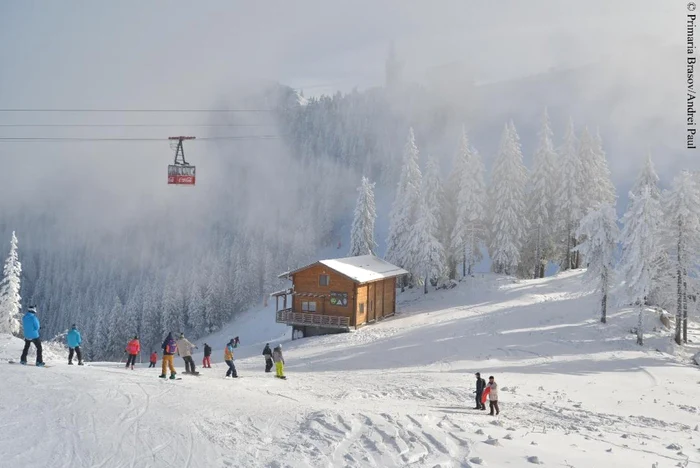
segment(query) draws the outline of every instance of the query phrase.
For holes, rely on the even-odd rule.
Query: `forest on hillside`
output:
[[[532,218],[528,226],[504,225],[490,233],[484,214],[492,212],[492,203],[517,202],[519,213],[549,210],[551,216],[563,214],[547,200],[544,206],[536,206],[526,164],[544,181],[553,182],[555,159],[537,162],[536,146],[576,159],[581,137],[594,161],[606,161],[602,137],[591,127],[567,125],[568,116],[556,104],[553,120],[561,135],[542,128],[543,103],[523,112],[534,117],[521,122],[502,119],[502,110],[488,115],[488,100],[468,83],[463,101],[452,102],[430,87],[409,84],[308,98],[283,85],[268,86],[220,105],[274,108],[268,120],[279,137],[271,141],[248,141],[233,147],[211,145],[204,164],[210,178],[193,192],[170,192],[146,178],[134,180],[131,186],[119,186],[109,180],[99,180],[99,194],[87,183],[80,197],[67,201],[48,193],[30,202],[18,198],[4,204],[0,213],[0,236],[3,257],[13,231],[19,240],[22,305],[37,304],[46,339],[61,333],[75,323],[83,330],[89,359],[103,359],[119,357],[128,338],[138,334],[146,347],[156,347],[167,331],[183,331],[193,338],[210,333],[281,286],[277,274],[315,259],[318,251],[347,235],[362,175],[396,199],[393,208],[378,206],[379,223],[386,224],[400,214],[402,200],[413,196],[403,185],[409,130],[416,147],[416,167],[432,175],[435,199],[422,201],[422,210],[435,210],[440,231],[434,238],[443,245],[448,277],[461,277],[483,253],[497,252],[496,270],[529,278],[542,260],[579,267],[580,261],[569,258],[566,242],[574,239],[575,224],[588,206],[572,191],[575,215],[567,225],[569,236],[558,234],[557,243],[542,232],[560,221]],[[416,277],[439,276],[437,272],[427,274],[398,252],[411,250],[405,245],[391,243],[398,233],[391,231],[388,239],[378,239],[378,253],[416,272]],[[594,176],[604,178],[608,187],[590,197],[615,203],[607,164]],[[213,123],[251,123],[253,116],[212,116]],[[560,198],[568,194],[560,185],[533,188]],[[93,196],[109,198],[109,210],[89,204]],[[515,229],[517,242],[497,235]],[[474,197],[480,198],[479,213],[473,214]],[[411,242],[436,245],[429,237]],[[482,148],[482,160],[475,162],[476,148]],[[548,142],[542,142],[542,131],[549,132]],[[480,217],[478,229],[469,221]],[[467,255],[459,245],[471,245]],[[498,249],[485,240],[502,243]],[[583,174],[570,173],[571,181]],[[558,152],[568,144],[570,152]],[[349,253],[345,245],[339,255]]]

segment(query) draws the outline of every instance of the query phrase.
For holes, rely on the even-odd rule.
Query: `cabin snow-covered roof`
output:
[[[279,276],[288,276],[311,267],[317,264],[321,264],[345,276],[358,283],[365,283],[383,279],[395,277],[408,274],[407,271],[384,260],[373,255],[362,255],[364,256],[345,257],[347,258],[321,260],[297,269]]]

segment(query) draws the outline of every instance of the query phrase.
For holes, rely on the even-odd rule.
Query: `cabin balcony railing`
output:
[[[307,325],[331,328],[349,329],[350,325],[350,318],[348,317],[323,315],[314,313],[303,313],[295,312],[290,308],[277,311],[276,316],[276,323],[284,323],[288,325]]]

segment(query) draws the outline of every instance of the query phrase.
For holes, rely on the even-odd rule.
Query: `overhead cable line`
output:
[[[51,123],[47,124],[39,124],[29,123],[27,124],[0,124],[0,128],[4,127],[23,128],[39,127],[44,128],[54,128],[87,127],[100,127],[104,128],[115,127],[161,127],[165,128],[172,127],[191,127],[198,128],[221,127],[231,128],[238,127],[267,127],[276,125],[271,123],[269,124],[55,124]]]
[[[0,137],[0,142],[78,142],[101,141],[113,142],[122,141],[136,142],[155,141],[167,141],[169,138],[155,138],[105,137]],[[272,140],[277,139],[283,135],[251,135],[247,136],[221,136],[197,138],[195,141],[239,140]]]
[[[0,112],[11,113],[52,112],[66,112],[103,113],[258,113],[275,112],[275,109],[99,109],[77,108],[0,108]]]

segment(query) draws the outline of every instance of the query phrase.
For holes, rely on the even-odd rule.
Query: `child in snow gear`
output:
[[[495,416],[499,415],[500,412],[498,404],[498,386],[493,376],[490,376],[488,386],[490,390],[488,395],[489,399],[490,409],[490,415],[494,417],[494,409],[495,411]]]
[[[69,349],[68,364],[73,365],[73,361],[74,352],[77,356],[78,360],[78,365],[82,366],[83,365],[81,352],[80,345],[82,341],[81,335],[77,328],[75,324],[73,324],[71,329],[68,333],[66,337],[67,345]]]
[[[156,366],[157,360],[157,353],[156,351],[152,351],[150,358],[149,368],[153,368]]]
[[[283,373],[284,367],[284,359],[282,353],[282,348],[281,344],[277,344],[279,345],[273,350],[272,354],[272,358],[275,364],[276,368],[276,377],[282,379],[286,378]]]
[[[194,361],[191,356],[193,348],[196,349],[198,348],[190,342],[184,337],[184,333],[181,333],[179,338],[177,342],[178,354],[182,357],[185,362],[185,366],[186,368],[185,373],[190,374],[197,374]]]
[[[272,352],[269,346],[269,343],[267,343],[262,353],[263,357],[264,355],[266,365],[265,366],[265,372],[267,373],[271,372],[272,366],[273,368]]]
[[[137,336],[133,336],[135,337],[128,343],[125,351],[127,352],[128,356],[127,362],[125,367],[127,368],[131,367],[132,371],[134,368],[135,360],[140,351],[140,343]]]
[[[204,350],[203,367],[206,368],[211,368],[211,363],[210,358],[212,350],[212,349],[206,342],[204,345]]]
[[[22,319],[22,323],[24,334],[25,345],[20,360],[21,364],[26,365],[27,361],[27,355],[31,344],[33,343],[36,348],[36,366],[40,367],[44,366],[42,352],[42,346],[40,338],[40,323],[36,315],[36,306],[30,306]]]
[[[158,377],[162,378],[166,378],[166,372],[169,366],[170,372],[170,379],[176,379],[176,372],[174,366],[173,360],[173,356],[177,351],[177,344],[172,335],[172,332],[169,332],[162,345],[163,352],[162,365],[162,374]]]
[[[234,343],[234,339],[231,339],[229,343],[226,345],[225,350],[224,358],[225,362],[228,366],[228,371],[227,369],[226,377],[230,376],[234,378],[238,377],[235,366],[233,360],[233,350],[235,347]]]
[[[476,379],[476,405],[475,409],[485,410],[485,405],[482,401],[482,395],[484,390],[486,386],[486,381],[481,377],[479,372],[475,373]]]

